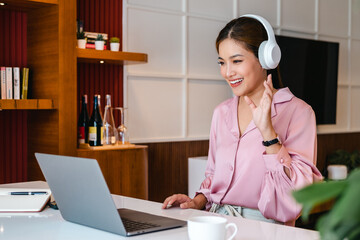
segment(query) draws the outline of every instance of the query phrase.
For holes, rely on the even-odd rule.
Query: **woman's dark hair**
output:
[[[218,36],[216,40],[216,49],[219,53],[219,46],[222,41],[226,39],[232,39],[241,44],[248,50],[254,53],[254,54],[258,59],[258,51],[260,44],[268,39],[267,32],[262,23],[257,20],[253,18],[247,17],[240,17],[231,21],[220,31]],[[277,71],[279,83],[273,84],[280,87],[284,86],[282,85],[279,69],[277,66]]]

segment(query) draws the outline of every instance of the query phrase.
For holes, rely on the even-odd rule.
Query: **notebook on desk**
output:
[[[186,225],[185,221],[145,213],[123,208],[117,209],[111,195],[97,161],[92,159],[35,153],[38,162],[50,188],[63,218],[68,221],[95,228],[124,236],[129,236],[168,229],[179,227]]]
[[[0,188],[0,212],[37,212],[41,211],[49,200],[52,192],[48,189],[40,189],[18,188]]]

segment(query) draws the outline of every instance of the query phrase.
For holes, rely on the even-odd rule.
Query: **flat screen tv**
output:
[[[305,39],[282,36],[276,36],[279,45],[281,49],[282,55],[279,65],[279,73],[284,87],[288,87],[294,95],[311,105],[315,113],[317,124],[336,124],[336,118],[337,87],[338,69],[339,43]],[[278,74],[276,70],[271,70],[272,76],[274,80],[274,88],[280,88],[277,84]]]

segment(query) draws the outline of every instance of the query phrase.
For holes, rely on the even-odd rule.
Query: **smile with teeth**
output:
[[[239,79],[229,80],[229,81],[231,85],[236,85],[242,82],[243,80],[243,78],[237,78]]]

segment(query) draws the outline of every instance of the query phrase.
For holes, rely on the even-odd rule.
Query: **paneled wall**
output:
[[[25,181],[27,178],[27,126],[27,111],[23,110],[0,110],[0,184],[21,181]],[[27,67],[27,14],[19,11],[10,11],[0,10],[0,27],[1,31],[0,44],[0,67]]]
[[[356,104],[360,101],[360,70],[357,66],[360,61],[360,0],[307,0],[303,1],[289,0],[226,0],[222,1],[210,0],[177,0],[169,1],[125,0],[124,5],[124,50],[147,52],[149,56],[149,64],[125,67],[124,88],[124,102],[129,108],[129,128],[131,140],[137,142],[200,140],[207,139],[213,110],[215,106],[225,99],[231,96],[230,90],[219,74],[219,70],[216,64],[217,56],[214,45],[215,39],[220,29],[231,19],[246,13],[252,13],[262,15],[270,21],[277,34],[305,38],[339,42],[340,48],[338,82],[337,125],[323,125],[318,127],[318,133],[360,132],[360,112]]]

